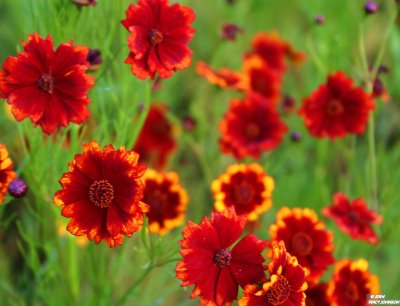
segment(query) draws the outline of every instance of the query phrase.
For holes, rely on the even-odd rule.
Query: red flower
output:
[[[284,241],[287,249],[290,254],[297,257],[300,265],[308,271],[307,281],[315,283],[326,269],[335,261],[332,255],[334,247],[333,242],[333,237],[332,233],[326,230],[323,222],[319,221],[315,212],[310,209],[295,208],[291,209],[284,207],[277,212],[276,217],[276,222],[270,226],[269,231],[271,237],[271,241]]]
[[[181,185],[177,173],[173,172],[161,173],[149,168],[143,177],[143,180],[145,185],[143,202],[149,205],[149,212],[146,213],[149,221],[149,228],[150,232],[162,235],[174,228],[181,225],[184,221],[188,200],[188,195]]]
[[[9,184],[16,178],[16,173],[14,172],[13,163],[11,159],[7,150],[6,145],[2,144],[0,144],[0,204],[4,202],[4,198],[7,193]]]
[[[340,229],[351,236],[351,238],[356,239],[364,240],[370,243],[374,244],[378,243],[379,239],[371,227],[371,223],[378,225],[382,223],[382,218],[377,212],[369,210],[363,198],[357,198],[350,202],[347,196],[341,193],[336,193],[334,196],[334,203],[330,206],[323,209],[323,213],[326,217],[333,218]]]
[[[332,139],[345,136],[347,134],[360,134],[364,132],[368,120],[369,112],[374,109],[375,105],[370,95],[365,92],[361,87],[353,87],[353,79],[347,78],[344,73],[339,71],[328,76],[327,83],[322,85],[307,98],[303,99],[303,105],[299,112],[300,115],[304,116],[305,123],[311,135],[319,138],[328,137]]]
[[[263,281],[265,277],[263,265],[264,259],[260,253],[266,248],[266,241],[262,241],[253,235],[247,235],[232,247],[239,238],[243,231],[246,220],[245,216],[237,216],[234,209],[230,208],[223,213],[211,213],[211,221],[205,216],[199,225],[190,221],[183,231],[183,240],[179,241],[182,248],[180,252],[184,259],[176,265],[176,277],[183,281],[182,286],[196,285],[190,298],[201,296],[201,305],[228,305],[237,298],[239,285],[243,287],[248,284]]]
[[[277,112],[271,107],[271,103],[259,95],[249,93],[243,101],[233,99],[230,103],[230,108],[225,114],[219,125],[219,129],[221,133],[220,143],[221,149],[224,153],[232,154],[238,159],[250,156],[257,159],[263,151],[275,149],[282,140],[283,135],[287,130],[286,125],[281,120]]]
[[[130,237],[143,223],[143,216],[148,210],[148,206],[141,202],[144,187],[140,178],[146,170],[145,164],[138,164],[138,154],[133,151],[126,151],[124,147],[115,151],[112,145],[105,146],[103,151],[95,140],[83,145],[83,154],[77,154],[73,161],[69,163],[69,172],[63,174],[59,182],[63,188],[54,194],[54,203],[62,208],[62,215],[71,219],[67,227],[68,231],[77,236],[86,236],[97,243],[104,239],[110,248],[121,244],[123,240],[123,235]]]
[[[152,105],[150,109],[144,124],[141,130],[133,150],[139,153],[142,161],[153,166],[154,167],[160,169],[164,167],[167,161],[168,156],[173,152],[176,147],[176,142],[173,136],[173,126],[169,121],[166,114],[167,112],[167,106],[160,104],[156,105]]]
[[[336,263],[332,281],[329,283],[328,294],[331,302],[330,306],[344,306],[367,305],[367,294],[380,294],[379,281],[377,276],[371,274],[368,270],[368,263],[366,260],[362,259],[355,261],[344,259]]]
[[[249,86],[247,77],[244,74],[232,71],[226,68],[223,68],[218,71],[215,70],[205,63],[201,61],[199,61],[196,67],[196,71],[199,75],[203,77],[210,83],[218,86],[224,89],[234,89],[243,91],[247,90]]]
[[[70,43],[63,43],[54,52],[52,39],[50,35],[44,40],[37,34],[28,35],[28,42],[22,42],[24,50],[15,57],[9,56],[3,64],[3,69],[0,73],[0,98],[6,98],[12,107],[12,112],[16,120],[20,121],[29,117],[34,125],[40,125],[45,134],[50,134],[62,126],[67,126],[69,122],[80,123],[84,122],[89,116],[87,105],[90,101],[87,95],[87,90],[95,84],[93,78],[85,73],[88,67],[87,56],[89,49],[82,46],[74,46]]]
[[[168,0],[139,0],[137,5],[131,3],[126,12],[126,19],[121,22],[130,33],[128,40],[130,53],[125,62],[131,65],[131,69],[132,73],[142,80],[148,77],[155,78],[156,72],[160,78],[171,78],[173,71],[186,69],[190,65],[192,52],[187,45],[192,39],[195,30],[190,27],[195,18],[194,12],[188,7],[177,4],[169,5]]]
[[[306,296],[304,292],[307,288],[306,276],[306,272],[298,263],[296,257],[292,256],[286,251],[285,245],[282,241],[278,243],[276,242],[272,244],[272,250],[273,256],[271,261],[268,265],[268,270],[270,274],[270,279],[262,284],[252,285],[245,286],[244,295],[239,301],[239,306],[273,306],[277,305],[284,306],[305,306],[305,298]]]
[[[331,306],[330,300],[328,296],[327,289],[328,291],[328,284],[326,283],[320,283],[318,284],[308,288],[305,293],[306,295],[306,306]]]
[[[250,54],[255,54],[261,57],[267,64],[271,68],[280,73],[286,72],[285,58],[287,57],[292,60],[296,63],[300,63],[304,61],[305,57],[304,53],[295,51],[290,44],[285,41],[275,32],[269,33],[260,33],[255,36],[252,43],[253,50]]]

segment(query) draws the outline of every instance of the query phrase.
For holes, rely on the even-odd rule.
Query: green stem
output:
[[[78,275],[77,254],[77,248],[75,239],[72,239],[72,237],[68,237],[68,256],[69,262],[68,260],[69,274],[70,285],[72,296],[76,302],[79,296],[79,280]]]

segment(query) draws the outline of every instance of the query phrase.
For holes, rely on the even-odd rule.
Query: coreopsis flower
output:
[[[360,134],[364,132],[368,121],[369,112],[374,109],[375,105],[372,97],[360,87],[354,87],[352,79],[347,77],[343,72],[339,71],[332,74],[327,77],[327,83],[322,85],[307,98],[303,99],[303,104],[299,112],[300,115],[304,116],[305,124],[311,135],[319,138],[328,137],[332,140],[336,138],[345,136],[347,134]]]
[[[151,106],[148,114],[137,140],[133,150],[139,153],[141,161],[151,165],[155,168],[160,169],[164,167],[170,154],[176,149],[176,142],[173,131],[173,126],[167,117],[167,112],[168,110],[166,106],[162,104],[157,104]]]
[[[272,224],[269,229],[271,241],[284,241],[288,252],[297,257],[299,264],[307,270],[308,274],[307,281],[311,283],[315,283],[326,269],[335,261],[332,254],[334,248],[333,241],[333,234],[325,229],[324,223],[318,220],[316,213],[312,210],[307,208],[295,208],[291,209],[284,207],[277,212],[275,224]]]
[[[280,73],[285,72],[287,68],[285,63],[285,59],[288,58],[295,63],[302,63],[305,59],[305,54],[301,52],[295,51],[291,45],[287,42],[282,39],[277,32],[272,32],[268,33],[258,33],[253,39],[252,44],[253,50],[248,54],[250,55],[255,54],[261,57],[266,63],[269,67],[275,70]]]
[[[248,84],[248,80],[247,76],[242,73],[232,71],[226,68],[222,68],[218,71],[215,70],[207,64],[199,60],[196,67],[196,71],[199,75],[203,77],[210,83],[218,86],[223,89],[233,89],[243,91],[248,90],[249,85]]]
[[[25,180],[24,180],[20,178],[17,178],[12,181],[11,182],[8,187],[8,193],[15,198],[21,198],[25,196],[28,190],[27,184],[26,184]]]
[[[0,144],[0,204],[4,202],[4,198],[7,193],[9,185],[16,177],[16,172],[15,174],[14,169],[13,162],[9,156],[9,154],[7,148],[5,144]]]
[[[266,247],[266,241],[259,240],[255,235],[247,235],[237,242],[243,231],[246,220],[246,216],[237,216],[232,207],[221,213],[211,213],[211,219],[204,217],[199,225],[189,222],[182,232],[183,239],[179,242],[182,248],[180,253],[184,259],[176,265],[176,277],[183,281],[182,286],[195,285],[191,298],[201,296],[200,305],[229,305],[237,298],[239,286],[243,287],[248,284],[261,282],[265,279],[263,263],[264,259],[261,253]]]
[[[248,86],[247,90],[255,92],[263,96],[276,105],[280,98],[281,94],[281,89],[282,81],[280,73],[270,67],[264,62],[260,56],[254,55],[245,58],[244,63],[244,72],[248,79]]]
[[[143,181],[145,186],[144,193],[143,202],[149,206],[149,210],[147,214],[150,232],[162,235],[174,228],[181,225],[184,221],[188,200],[188,195],[181,185],[177,173],[173,172],[161,173],[149,168],[143,177]]]
[[[22,42],[24,52],[20,52],[17,57],[9,56],[3,64],[3,69],[0,73],[0,98],[6,98],[8,103],[12,106],[12,113],[18,122],[28,117],[35,126],[39,125],[45,134],[51,134],[61,127],[65,127],[71,122],[79,124],[87,120],[89,113],[87,106],[90,102],[86,91],[94,85],[93,78],[85,73],[89,65],[86,60],[89,49],[83,46],[73,46],[71,42],[61,44],[54,52],[52,36],[48,35],[45,40],[36,33],[28,35],[28,42]]]
[[[221,27],[220,36],[224,39],[230,41],[235,41],[238,33],[243,33],[244,31],[243,29],[235,24],[231,23],[226,23]]]
[[[272,243],[272,257],[271,261],[268,265],[268,271],[270,275],[269,279],[263,283],[245,286],[244,295],[239,301],[239,306],[274,306],[278,305],[285,306],[305,306],[305,290],[307,289],[306,272],[299,264],[297,258],[286,251],[285,245],[282,241]]]
[[[91,141],[83,145],[83,154],[77,154],[73,161],[69,163],[69,171],[62,175],[60,182],[62,189],[57,191],[54,196],[54,204],[62,207],[61,214],[67,218],[71,218],[67,227],[70,233],[77,236],[86,236],[97,243],[104,240],[110,248],[122,244],[124,235],[130,237],[143,223],[144,214],[148,211],[148,206],[141,202],[144,187],[141,178],[146,169],[145,164],[138,164],[139,155],[133,151],[129,151],[122,147],[116,151],[111,144],[106,146],[102,150],[96,141]]]
[[[378,225],[382,223],[382,217],[376,212],[369,209],[368,208],[364,199],[362,198],[357,198],[351,201],[348,198],[345,194],[340,193],[336,193],[333,198],[334,202],[333,204],[323,209],[322,213],[327,217],[332,218],[341,230],[350,235],[352,239],[358,239],[366,241],[370,243],[375,244],[379,242],[379,238],[373,230],[371,226],[373,224]]]
[[[177,3],[170,5],[168,0],[139,0],[137,4],[131,4],[126,11],[126,19],[121,21],[123,25],[130,33],[128,40],[128,44],[130,51],[129,56],[124,62],[131,65],[131,73],[141,79],[155,78],[156,74],[161,78],[167,78],[171,77],[174,71],[186,69],[190,65],[192,52],[187,45],[192,39],[195,30],[190,27],[196,17],[192,9],[186,6],[182,6]]]
[[[262,152],[276,148],[282,140],[284,134],[287,130],[287,126],[283,123],[275,109],[271,105],[268,100],[257,94],[253,93],[248,93],[243,101],[236,99],[231,100],[229,108],[222,119],[219,125],[219,129],[221,134],[220,143],[221,150],[225,153],[232,154],[238,159],[248,157],[258,158]]]
[[[344,306],[367,305],[367,294],[379,294],[380,292],[378,277],[370,273],[368,269],[368,263],[365,259],[360,259],[356,261],[344,259],[335,264],[335,267],[332,281],[329,284],[328,291],[328,295],[331,302],[330,306]]]
[[[306,306],[331,306],[330,300],[329,299],[327,289],[328,291],[328,284],[326,283],[320,283],[310,287],[305,291],[306,297]]]
[[[229,166],[224,174],[223,174],[216,180],[212,182],[211,189],[214,195],[215,203],[214,207],[216,211],[220,212],[224,211],[227,207],[234,207],[237,215],[246,215],[249,221],[253,221],[257,220],[259,215],[268,210],[272,204],[271,198],[274,187],[274,181],[272,177],[266,175],[261,165],[255,163],[250,165],[242,164],[237,164]]]

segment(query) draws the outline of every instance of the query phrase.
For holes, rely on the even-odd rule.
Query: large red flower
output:
[[[48,35],[45,40],[36,33],[28,36],[28,42],[22,42],[24,51],[19,53],[17,57],[9,56],[3,64],[3,69],[0,73],[0,97],[5,98],[12,107],[12,112],[16,120],[20,121],[29,117],[34,125],[40,125],[45,134],[50,134],[62,126],[67,126],[69,122],[80,123],[84,122],[89,116],[87,105],[90,101],[87,95],[87,90],[94,85],[93,77],[85,73],[89,65],[86,60],[89,49],[82,46],[74,46],[70,43],[63,43],[54,52],[52,36]]]
[[[257,94],[249,93],[243,101],[234,98],[230,103],[230,108],[225,114],[219,125],[219,129],[221,133],[220,143],[221,149],[224,153],[232,154],[237,158],[251,157],[258,158],[263,151],[271,150],[278,146],[282,139],[284,134],[287,130],[286,125],[281,120],[277,112],[271,105],[268,100]]]
[[[333,264],[335,261],[332,254],[334,248],[333,241],[333,237],[332,233],[326,230],[323,222],[319,221],[317,215],[313,210],[305,208],[295,208],[291,209],[284,207],[276,213],[276,222],[270,226],[269,231],[271,237],[271,241],[284,241],[288,252],[297,258],[301,266],[305,268],[308,272],[307,282],[316,282],[329,265]]]
[[[273,256],[271,261],[268,265],[268,271],[270,275],[270,279],[262,284],[251,285],[245,286],[244,295],[239,301],[239,306],[273,306],[277,305],[284,306],[305,306],[305,290],[307,289],[306,274],[305,269],[300,266],[295,256],[291,256],[286,250],[285,245],[282,241],[272,243],[272,250]]]
[[[176,142],[173,133],[173,127],[167,116],[167,107],[162,104],[152,105],[150,109],[144,124],[141,130],[133,150],[139,153],[141,161],[151,165],[155,168],[160,169],[164,167],[167,161],[169,155],[173,152],[176,147]]]
[[[368,121],[369,112],[374,109],[375,105],[373,99],[360,87],[354,87],[352,79],[347,77],[343,72],[339,71],[328,76],[326,84],[323,84],[307,98],[303,99],[303,105],[299,112],[300,115],[304,116],[305,124],[311,135],[319,138],[328,137],[332,139],[345,136],[347,134],[360,134],[364,132]]]
[[[83,154],[77,154],[73,161],[69,163],[69,172],[63,174],[59,182],[63,188],[54,194],[54,204],[62,207],[62,215],[71,219],[67,227],[68,231],[77,236],[86,236],[97,243],[104,239],[110,248],[122,244],[124,234],[129,237],[143,224],[143,216],[148,210],[148,206],[141,202],[144,187],[141,178],[146,168],[144,164],[138,164],[138,154],[133,151],[127,151],[123,147],[115,151],[112,145],[105,146],[103,151],[95,140],[83,145]]]
[[[341,193],[336,193],[334,196],[334,203],[330,206],[323,209],[323,214],[328,217],[333,218],[341,230],[348,234],[354,239],[361,239],[373,244],[378,243],[379,239],[371,227],[372,224],[380,225],[382,221],[382,217],[375,211],[369,210],[363,198],[357,198],[350,202],[347,196]]]
[[[13,163],[11,159],[7,150],[6,145],[2,144],[0,144],[0,204],[4,202],[4,196],[6,195],[8,188],[9,184],[16,178],[16,173],[14,172]]]
[[[130,33],[128,40],[130,53],[125,62],[131,65],[131,72],[142,80],[148,77],[155,78],[156,72],[160,78],[167,78],[171,77],[174,71],[184,69],[190,66],[192,52],[187,45],[192,39],[195,30],[190,27],[196,17],[193,10],[188,7],[177,4],[170,5],[168,0],[139,0],[137,5],[131,3],[126,12],[126,19],[121,22]]]
[[[222,213],[211,213],[211,220],[205,216],[199,225],[190,221],[183,231],[183,238],[180,242],[182,248],[180,252],[184,259],[176,265],[176,277],[183,281],[182,286],[196,285],[190,298],[201,296],[201,305],[230,305],[232,301],[236,299],[238,294],[238,286],[244,287],[245,285],[263,281],[265,277],[263,264],[264,259],[260,253],[266,248],[266,242],[259,240],[255,235],[247,235],[232,247],[242,234],[246,220],[245,216],[237,216],[234,209],[230,208]]]

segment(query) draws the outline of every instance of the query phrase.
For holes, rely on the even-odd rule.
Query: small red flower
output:
[[[344,259],[335,264],[335,268],[332,281],[329,284],[328,291],[328,295],[331,302],[330,306],[344,306],[367,305],[367,294],[379,294],[380,292],[378,277],[372,274],[368,271],[368,263],[366,260],[362,259],[355,261]]]
[[[2,144],[0,144],[0,204],[4,202],[4,198],[7,193],[10,183],[16,178],[16,174],[14,171],[13,163],[11,159],[7,150],[6,145]]]
[[[295,208],[291,209],[284,207],[277,212],[276,217],[276,222],[270,226],[269,231],[271,237],[271,241],[284,241],[287,249],[290,254],[297,257],[300,265],[308,271],[307,281],[315,283],[326,269],[335,262],[332,253],[334,248],[333,241],[333,237],[332,233],[326,230],[323,222],[319,221],[315,212],[310,209]]]
[[[326,217],[333,218],[334,220],[341,230],[350,235],[352,239],[357,239],[364,240],[372,244],[378,243],[379,239],[371,227],[372,223],[378,225],[382,223],[382,217],[376,212],[368,209],[364,199],[360,198],[357,198],[350,202],[346,195],[341,193],[336,193],[333,198],[334,202],[331,206],[324,208],[322,212]]]
[[[330,299],[329,300],[327,289],[328,291],[328,284],[326,283],[320,283],[318,284],[308,288],[305,293],[306,295],[306,306],[331,306]]]
[[[277,147],[282,140],[284,134],[287,130],[286,125],[281,120],[278,114],[271,105],[268,100],[257,94],[250,93],[245,97],[243,101],[236,99],[231,100],[229,109],[225,114],[219,125],[219,129],[221,133],[220,143],[221,149],[224,153],[233,154],[237,159],[248,157],[258,158],[263,151],[271,150]]]
[[[249,85],[248,84],[248,78],[244,74],[237,72],[232,71],[226,68],[221,68],[219,72],[215,70],[205,63],[201,61],[199,61],[196,67],[196,71],[199,75],[203,77],[210,83],[218,86],[224,89],[234,89],[243,91],[248,90]]]
[[[149,228],[150,232],[162,235],[174,228],[181,225],[184,221],[188,200],[188,195],[181,185],[177,173],[173,172],[161,173],[149,168],[143,177],[145,187],[144,192],[143,202],[149,205],[149,211],[146,213],[149,221]]]
[[[295,256],[292,256],[286,251],[285,245],[282,241],[272,243],[272,259],[268,266],[268,271],[270,275],[270,279],[262,284],[251,285],[245,286],[244,295],[239,301],[239,306],[274,306],[278,305],[285,306],[305,306],[305,290],[307,289],[306,272],[299,264]]]
[[[122,244],[124,234],[129,237],[143,224],[144,213],[148,212],[148,206],[141,202],[144,187],[142,183],[141,178],[146,168],[144,164],[138,164],[138,154],[133,151],[126,151],[124,147],[115,151],[112,145],[105,146],[103,151],[95,140],[83,145],[83,154],[77,154],[73,161],[69,163],[69,172],[63,174],[59,182],[63,188],[54,194],[54,204],[62,207],[61,215],[71,219],[67,227],[68,231],[77,236],[86,236],[97,243],[104,239],[110,248]]]
[[[215,210],[220,212],[224,211],[227,207],[234,207],[238,215],[246,215],[249,221],[253,221],[257,220],[259,216],[270,208],[272,204],[272,192],[274,188],[274,181],[272,177],[266,175],[261,165],[255,163],[250,165],[242,164],[237,164],[229,166],[226,173],[222,174],[218,179],[212,182],[211,188],[214,195],[215,203]]]
[[[222,213],[211,213],[211,220],[205,216],[199,225],[190,221],[182,231],[183,238],[180,242],[181,248],[180,253],[184,259],[176,265],[176,277],[183,281],[182,286],[196,285],[190,297],[201,296],[201,305],[229,305],[237,298],[239,285],[243,287],[248,284],[260,282],[265,279],[263,263],[264,259],[260,253],[266,248],[266,241],[262,241],[253,235],[247,235],[233,246],[243,232],[246,220],[245,216],[237,216],[234,209],[230,208]]]
[[[345,136],[347,134],[360,134],[364,132],[368,120],[369,112],[374,109],[375,105],[373,99],[360,87],[354,87],[352,79],[347,77],[344,73],[339,71],[328,76],[327,83],[322,85],[307,98],[303,99],[303,105],[299,112],[300,115],[304,116],[305,124],[311,135],[319,138],[328,137],[332,139]]]
[[[3,69],[0,73],[0,98],[6,98],[8,103],[12,106],[12,112],[16,120],[20,121],[29,117],[34,125],[40,125],[45,134],[51,134],[61,126],[67,126],[69,122],[80,123],[86,121],[89,116],[87,105],[90,101],[87,95],[87,90],[95,84],[93,78],[85,73],[89,65],[86,60],[89,49],[82,46],[74,46],[70,43],[63,43],[54,51],[52,38],[49,34],[45,40],[36,33],[28,36],[28,42],[22,42],[24,52],[20,52],[17,57],[9,56],[3,64]]]
[[[171,77],[174,71],[184,69],[190,66],[192,52],[187,45],[192,39],[195,30],[190,27],[195,18],[195,14],[191,8],[177,4],[170,5],[168,0],[139,0],[137,5],[131,3],[126,12],[126,19],[121,22],[130,33],[128,40],[128,45],[131,52],[125,62],[131,65],[132,74],[136,75],[139,79],[155,78],[156,72],[160,78],[167,78]]]
[[[162,169],[165,165],[169,156],[176,148],[176,141],[173,134],[173,127],[168,119],[167,114],[168,108],[162,104],[157,104],[151,106],[144,124],[141,130],[133,150],[139,153],[140,157],[140,161],[149,164],[158,169]]]

